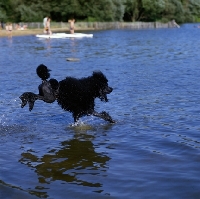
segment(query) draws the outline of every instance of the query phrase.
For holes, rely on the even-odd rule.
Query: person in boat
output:
[[[75,19],[72,19],[68,20],[68,21],[70,25],[70,33],[73,34],[74,34],[74,30],[75,28],[74,27]]]

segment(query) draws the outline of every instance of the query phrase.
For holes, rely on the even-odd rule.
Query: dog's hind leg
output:
[[[104,111],[100,113],[99,113],[95,111],[93,111],[92,115],[98,117],[99,117],[105,120],[105,121],[109,121],[111,123],[115,123],[115,122],[112,118],[108,113]]]

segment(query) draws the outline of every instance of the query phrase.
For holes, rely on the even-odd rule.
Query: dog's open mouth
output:
[[[103,95],[105,96],[100,96],[100,100],[105,102],[109,102],[108,101],[107,95]]]
[[[101,90],[100,91],[100,97],[99,97],[101,101],[109,102],[108,101],[107,94],[110,94],[113,90],[114,89],[108,86],[107,87]]]

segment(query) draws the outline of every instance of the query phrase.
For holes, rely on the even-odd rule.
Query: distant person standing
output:
[[[46,30],[47,34],[51,34],[50,35],[52,34],[50,26],[50,22],[51,20],[49,16],[46,23]]]
[[[4,23],[5,22],[1,21],[1,28],[3,31],[4,27]]]
[[[8,34],[8,37],[12,37],[12,29],[13,31],[12,23],[7,23],[6,26],[6,30]]]
[[[173,18],[172,22],[173,26],[179,28],[180,28],[180,27]]]
[[[48,17],[46,16],[43,20],[44,33],[46,33],[46,25]]]
[[[75,19],[71,19],[67,21],[70,23],[70,33],[73,34],[74,34],[74,30],[75,28],[74,27]]]

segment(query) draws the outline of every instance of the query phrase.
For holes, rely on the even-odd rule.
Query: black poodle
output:
[[[94,110],[95,102],[95,98],[99,98],[103,101],[108,102],[107,95],[111,93],[113,89],[108,86],[108,81],[104,74],[100,71],[93,72],[93,75],[88,77],[79,79],[68,77],[58,83],[58,81],[54,79],[47,80],[50,76],[50,70],[44,65],[42,64],[38,66],[36,71],[38,75],[42,80],[42,84],[39,87],[39,94],[35,94],[31,92],[26,92],[21,95],[20,98],[22,101],[21,107],[23,108],[28,102],[30,112],[33,108],[35,100],[43,100],[44,102],[51,103],[57,100],[58,104],[65,110],[70,112],[73,114],[74,122],[78,121],[80,117],[87,115],[93,115],[101,118],[111,123],[115,123],[115,122],[108,113],[104,111],[99,113]]]

